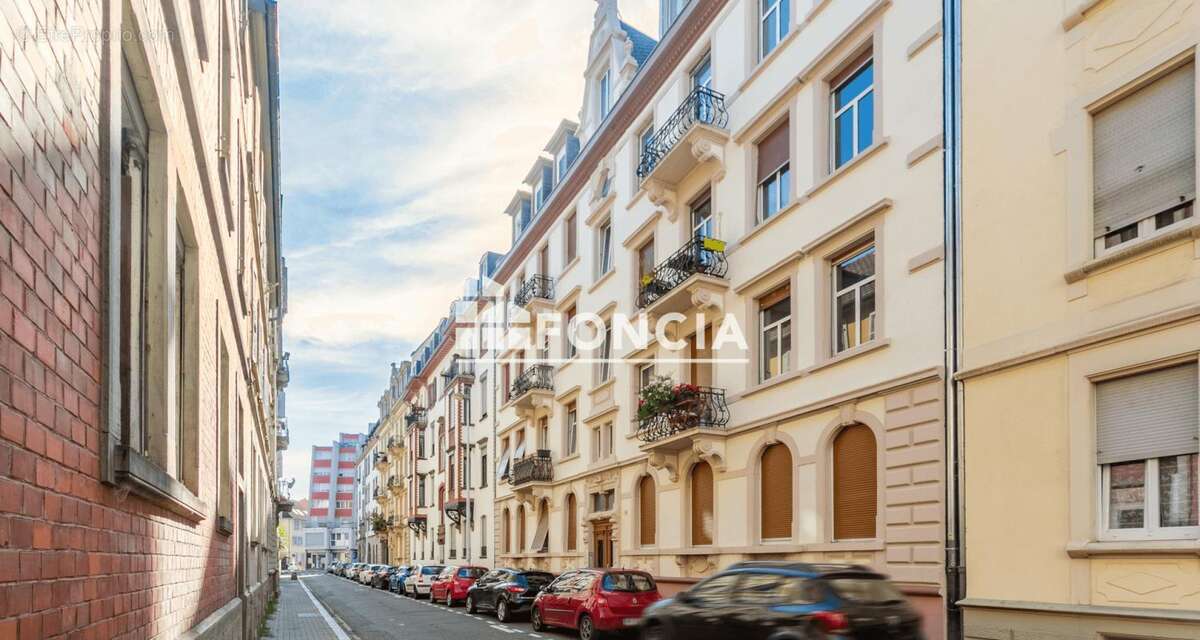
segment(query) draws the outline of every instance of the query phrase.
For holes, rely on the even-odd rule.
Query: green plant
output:
[[[371,515],[370,522],[372,529],[376,534],[387,530],[388,526],[387,520],[381,513],[377,512]]]
[[[699,396],[700,390],[698,386],[688,383],[674,384],[671,378],[667,376],[656,376],[640,390],[637,416],[639,420],[645,420],[666,413],[674,411],[689,404],[691,400]]]

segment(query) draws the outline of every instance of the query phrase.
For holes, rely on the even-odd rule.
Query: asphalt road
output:
[[[426,599],[412,599],[369,587],[329,574],[322,574],[302,579],[316,597],[334,616],[355,640],[376,640],[409,639],[432,640],[468,638],[474,640],[533,638],[556,640],[578,637],[572,631],[560,630],[535,634],[527,620],[501,625],[492,614],[468,614],[460,604],[451,610],[440,604],[432,604]]]

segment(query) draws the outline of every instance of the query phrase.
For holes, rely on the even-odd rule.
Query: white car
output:
[[[414,566],[410,574],[405,580],[405,595],[413,597],[429,596],[432,583],[445,567],[444,565],[430,564],[419,564]]]

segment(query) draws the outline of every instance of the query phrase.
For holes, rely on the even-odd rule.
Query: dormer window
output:
[[[610,71],[606,70],[600,78],[598,85],[598,108],[601,119],[606,118],[611,108],[610,85]]]
[[[539,180],[533,185],[534,203],[534,211],[539,213],[544,203],[543,182]]]
[[[682,12],[689,0],[660,0],[660,37],[667,32]]]
[[[555,159],[556,165],[556,183],[561,181],[566,174],[570,166],[571,159],[567,153],[566,144],[556,153]]]

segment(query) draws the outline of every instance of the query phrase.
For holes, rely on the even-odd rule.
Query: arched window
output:
[[[833,502],[834,540],[876,538],[877,502],[877,468],[876,441],[872,430],[865,425],[856,424],[842,429],[833,440]]]
[[[691,535],[691,544],[696,545],[711,545],[713,541],[714,522],[713,495],[713,473],[709,464],[702,461],[694,465],[690,473]]]
[[[566,515],[566,549],[574,552],[577,548],[577,538],[578,522],[577,503],[574,493],[567,494]]]
[[[506,507],[502,513],[502,536],[501,534],[503,553],[511,553],[511,534],[510,515],[509,511]]]
[[[533,543],[532,550],[539,553],[544,553],[549,551],[549,517],[550,507],[548,499],[544,498],[539,502],[538,513],[537,526]]]
[[[640,534],[639,538],[641,546],[649,546],[656,544],[656,495],[654,479],[647,474],[641,478],[638,485],[639,497],[639,516]]]
[[[765,448],[760,459],[760,530],[762,539],[790,539],[792,535],[793,508],[792,458],[789,448],[780,442]]]
[[[516,514],[516,549],[518,553],[524,553],[527,546],[525,527],[525,513],[524,506],[522,505],[517,507]]]

